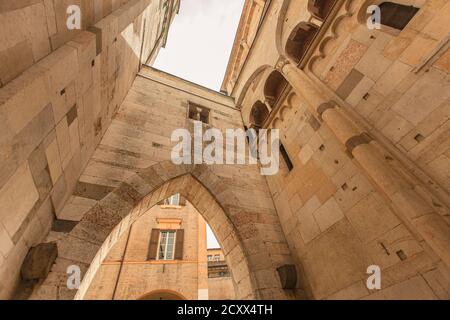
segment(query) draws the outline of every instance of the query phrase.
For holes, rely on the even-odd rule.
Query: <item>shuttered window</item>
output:
[[[175,254],[175,259],[177,260],[181,260],[183,259],[183,255],[184,237],[184,231],[183,229],[179,229],[176,233],[176,237]]]
[[[159,238],[160,234],[160,230],[158,229],[152,229],[151,234],[149,247],[148,254],[148,260],[156,260],[157,253],[158,247]]]
[[[148,254],[148,260],[182,260],[183,254],[184,230],[168,230],[152,229]]]

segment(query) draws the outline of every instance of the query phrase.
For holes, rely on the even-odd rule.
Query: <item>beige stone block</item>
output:
[[[419,65],[422,62],[429,58],[429,57],[437,45],[437,41],[430,38],[426,38],[420,34],[418,34],[411,43],[403,52],[399,57],[399,61],[400,61],[414,67]]]
[[[26,33],[28,38],[32,45],[33,50],[34,60],[37,61],[41,59],[47,55],[51,52],[50,42],[49,42],[47,26],[47,20],[43,3],[38,3],[34,5],[24,8],[23,13],[23,21]]]
[[[3,187],[0,192],[0,202],[1,206],[0,217],[0,221],[3,225],[8,233],[13,236],[19,228],[36,202],[39,198],[39,195],[34,183],[28,163],[25,163],[19,167],[15,173]]]
[[[309,144],[302,147],[298,155],[299,158],[302,164],[305,165],[311,158],[314,153],[314,152],[310,146]]]
[[[71,146],[70,141],[69,130],[67,124],[67,120],[65,116],[57,125],[56,128],[56,134],[57,138],[58,146],[61,162],[61,164],[63,168],[67,166],[68,161],[70,161],[72,152],[71,151]]]
[[[395,115],[382,129],[383,134],[390,139],[393,143],[397,143],[399,141],[415,127],[409,122],[402,117]]]
[[[358,282],[327,297],[327,300],[353,300],[360,299],[365,296],[369,295],[369,292],[364,281],[358,281]]]
[[[25,41],[20,42],[14,46],[0,52],[0,60],[3,62],[0,65],[0,87],[5,85],[12,80],[18,76],[29,67],[34,63],[32,49],[30,44],[27,40],[23,40]]]
[[[401,98],[393,107],[392,109],[414,125],[416,125],[435,109],[441,105],[446,99],[450,98],[450,86],[448,75],[440,71],[432,69],[423,75]],[[428,106],[425,108],[422,106]]]
[[[417,276],[400,283],[387,288],[383,289],[372,294],[362,299],[366,300],[435,300],[437,297],[421,276]]]
[[[448,278],[449,273],[446,266],[441,262],[438,267],[423,274],[424,279],[431,288],[436,295],[442,300],[450,300],[450,281]],[[447,273],[447,278],[445,274],[445,273]]]
[[[392,63],[392,61],[384,56],[379,52],[374,50],[369,49],[356,65],[355,68],[359,71],[366,76],[370,78],[374,81],[377,81],[381,76],[389,67]]]
[[[439,11],[435,13],[430,21],[423,29],[423,33],[427,34],[437,40],[441,40],[447,35],[449,30],[448,25],[448,17],[450,14],[450,3],[445,4]]]
[[[55,17],[55,13],[53,4],[53,0],[44,0],[43,2],[45,9],[45,13],[47,21],[47,25],[49,36],[53,36],[57,31],[56,21]]]
[[[367,77],[364,77],[352,91],[346,100],[350,105],[356,106],[361,100],[370,90],[373,86],[375,84],[373,80],[366,76]]]
[[[62,172],[61,160],[60,155],[60,151],[59,151],[57,139],[54,139],[48,146],[45,151],[49,168],[50,174],[53,184],[57,184],[56,183],[60,177]]]
[[[388,95],[406,76],[410,72],[412,68],[405,64],[398,61],[395,61],[378,80],[373,88],[382,95]]]
[[[77,49],[78,62],[79,68],[79,73],[77,81],[77,88],[80,94],[82,94],[86,92],[88,88],[92,85],[93,81],[93,68],[95,67],[96,49],[96,37],[94,33],[88,32],[82,32],[78,35],[72,41],[68,42],[68,45]]]
[[[322,232],[324,231],[342,219],[344,216],[340,208],[335,199],[332,197],[318,209],[313,213],[313,215]]]
[[[6,230],[0,222],[0,257],[4,258],[8,258],[7,257],[9,253],[13,248],[14,244]]]
[[[77,50],[71,46],[65,45],[56,50],[50,55],[44,59],[39,62],[38,65],[46,70],[48,75],[52,92],[52,95],[61,95],[61,91],[67,87],[70,83],[74,81],[76,76],[78,73],[78,63]]]
[[[359,281],[368,278],[366,273],[367,267],[373,263],[365,254],[365,249],[354,233],[349,223],[343,219],[334,225],[315,240],[308,244],[306,253],[302,259],[302,264],[307,275],[309,284],[311,285],[312,293],[315,299],[322,299]]]
[[[435,67],[440,69],[448,74],[450,74],[450,49],[447,49],[442,55],[433,65]]]
[[[401,222],[398,219],[388,206],[384,202],[382,198],[374,193],[372,193],[363,199],[347,212],[346,215],[350,222],[361,239],[365,242],[370,241],[391,230]]]
[[[297,214],[298,220],[298,227],[300,231],[302,237],[306,244],[320,234],[320,230],[319,226],[314,218],[313,213],[316,210],[320,207],[320,203],[315,195],[299,210]]]
[[[79,151],[80,149],[80,143],[79,130],[78,119],[75,119],[71,124],[68,130],[69,131],[70,143],[70,147],[72,151],[72,155]]]
[[[10,129],[17,134],[47,105],[50,100],[49,98],[48,83],[46,80],[44,72],[39,67],[32,67],[25,72],[19,77],[10,83],[0,91],[0,104],[2,108],[4,108]]]
[[[404,224],[401,224],[378,237],[367,245],[367,252],[373,259],[375,264],[377,264],[383,270],[394,266],[398,266],[401,274],[402,267],[399,263],[405,263],[409,260],[413,266],[418,265],[414,260],[415,257],[423,251],[423,249],[419,243],[406,228]],[[402,262],[398,254],[399,251],[402,251],[407,260]],[[370,236],[362,236],[362,239],[366,239],[377,234],[372,230]],[[355,219],[351,219],[351,223],[355,223]],[[358,234],[361,233],[360,229],[357,229]],[[379,232],[383,228],[378,228]]]
[[[405,28],[399,35],[391,40],[386,46],[383,51],[383,55],[387,58],[392,60],[396,60],[404,51],[411,43],[416,36],[417,36],[418,32],[409,28]]]

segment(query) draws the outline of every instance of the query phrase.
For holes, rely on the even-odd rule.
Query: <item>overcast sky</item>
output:
[[[170,28],[166,47],[161,50],[155,62],[154,67],[219,92],[223,79],[244,3],[244,0],[181,0],[180,12],[175,18]],[[207,248],[216,248],[220,247],[208,225],[207,232]]]
[[[239,21],[245,0],[181,0],[180,12],[175,18],[171,26],[166,47],[161,50],[155,62],[154,67],[217,91],[220,90]]]

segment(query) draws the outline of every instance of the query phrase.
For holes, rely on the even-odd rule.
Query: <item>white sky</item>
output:
[[[181,0],[180,12],[175,18],[170,28],[166,48],[162,48],[153,66],[156,68],[217,91],[219,91],[223,80],[239,21],[243,8],[244,0]],[[208,225],[207,230],[207,248],[219,248],[220,246]]]
[[[161,49],[153,67],[220,92],[220,90],[239,21],[243,8],[244,0],[181,0],[180,12],[175,18],[170,28],[166,48]]]

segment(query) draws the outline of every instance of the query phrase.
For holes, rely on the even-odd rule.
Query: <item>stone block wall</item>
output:
[[[444,23],[448,1],[405,1],[422,7],[403,31],[369,30],[360,18],[361,6],[371,1],[337,1],[328,21],[316,23],[322,28],[299,65],[294,65],[299,74],[284,66],[294,64],[286,59],[286,43],[293,28],[301,22],[318,22],[308,14],[305,1],[301,14],[297,14],[303,4],[299,1],[274,1],[237,82],[232,91],[245,123],[249,126],[251,109],[258,100],[265,102],[264,87],[271,72],[277,70],[290,81],[279,102],[270,111],[265,127],[280,129],[280,138],[293,164],[292,172],[282,160],[282,170],[278,175],[267,179],[283,230],[298,268],[300,283],[306,287],[311,299],[404,299],[448,299],[450,274],[448,262],[440,259],[445,255],[431,248],[418,231],[417,225],[409,221],[402,212],[418,208],[424,213],[435,210],[443,235],[449,231],[448,162],[448,72],[444,70],[448,51],[448,23]],[[332,131],[317,108],[324,102],[314,94],[322,95],[326,101],[335,100],[344,121],[357,123],[374,137],[381,157],[372,161],[392,167],[415,200],[399,201],[387,198],[387,193],[355,159],[347,145],[338,139],[337,130]],[[382,273],[382,291],[367,290],[367,266],[380,265]],[[430,167],[438,163],[434,172]],[[344,132],[347,128],[343,125],[340,129]]]
[[[208,278],[208,284],[209,300],[234,300],[236,299],[235,295],[235,291],[231,277],[221,277],[219,278]]]
[[[223,130],[243,127],[241,117],[231,98],[145,66],[134,82],[126,98],[81,175],[72,194],[58,215],[59,219],[74,221],[76,226],[72,229],[50,235],[45,241],[57,241],[59,256],[48,277],[32,295],[32,299],[56,299],[83,298],[86,291],[110,248],[121,234],[144,212],[160,201],[174,193],[180,193],[193,204],[211,227],[222,247],[235,284],[236,296],[243,299],[262,298],[295,298],[296,290],[282,290],[276,269],[279,265],[292,264],[292,258],[289,251],[266,183],[257,165],[174,165],[170,159],[172,147],[177,143],[170,140],[174,129],[191,129],[193,122],[188,117],[188,104],[192,102],[210,109],[210,126]],[[61,272],[70,264],[82,265],[83,284],[78,292],[66,289],[65,274]]]
[[[423,0],[410,2],[420,9],[402,31],[386,27],[379,30],[368,30],[365,21],[359,19],[362,1],[354,1],[348,10],[353,15],[336,22],[333,26],[337,31],[337,36],[330,40],[325,37],[322,46],[323,58],[313,55],[311,66],[312,72],[343,100],[367,123],[368,127],[380,133],[417,167],[408,168],[438,194],[447,205],[449,204],[450,180],[449,136],[450,132],[450,73],[448,41],[450,4],[446,1]],[[342,8],[338,15],[347,11]]]
[[[284,111],[284,120],[276,122],[281,131],[282,141],[295,168],[289,172],[286,167],[276,176],[267,178],[289,246],[296,257],[301,270],[300,279],[307,287],[312,298],[319,299],[408,299],[447,299],[449,292],[439,283],[448,283],[448,272],[447,267],[418,235],[396,214],[396,210],[348,153],[325,124],[309,120],[313,117],[309,112],[300,99],[294,95],[290,101],[291,108]],[[371,265],[377,265],[381,267],[382,291],[368,290],[366,286],[367,268]]]
[[[19,277],[20,265],[29,248],[43,239],[49,230],[55,215],[60,216],[64,206],[75,187],[79,176],[85,167],[132,83],[140,65],[141,47],[146,49],[141,55],[147,57],[157,43],[156,35],[150,38],[148,30],[158,29],[151,24],[160,22],[151,18],[159,13],[159,2],[143,0],[121,1],[3,1],[0,5],[0,54],[2,62],[0,69],[0,140],[0,201],[1,205],[0,216],[0,298],[10,297]],[[65,29],[66,5],[82,2],[83,30],[71,32]],[[147,43],[142,46],[144,19],[146,19]]]

